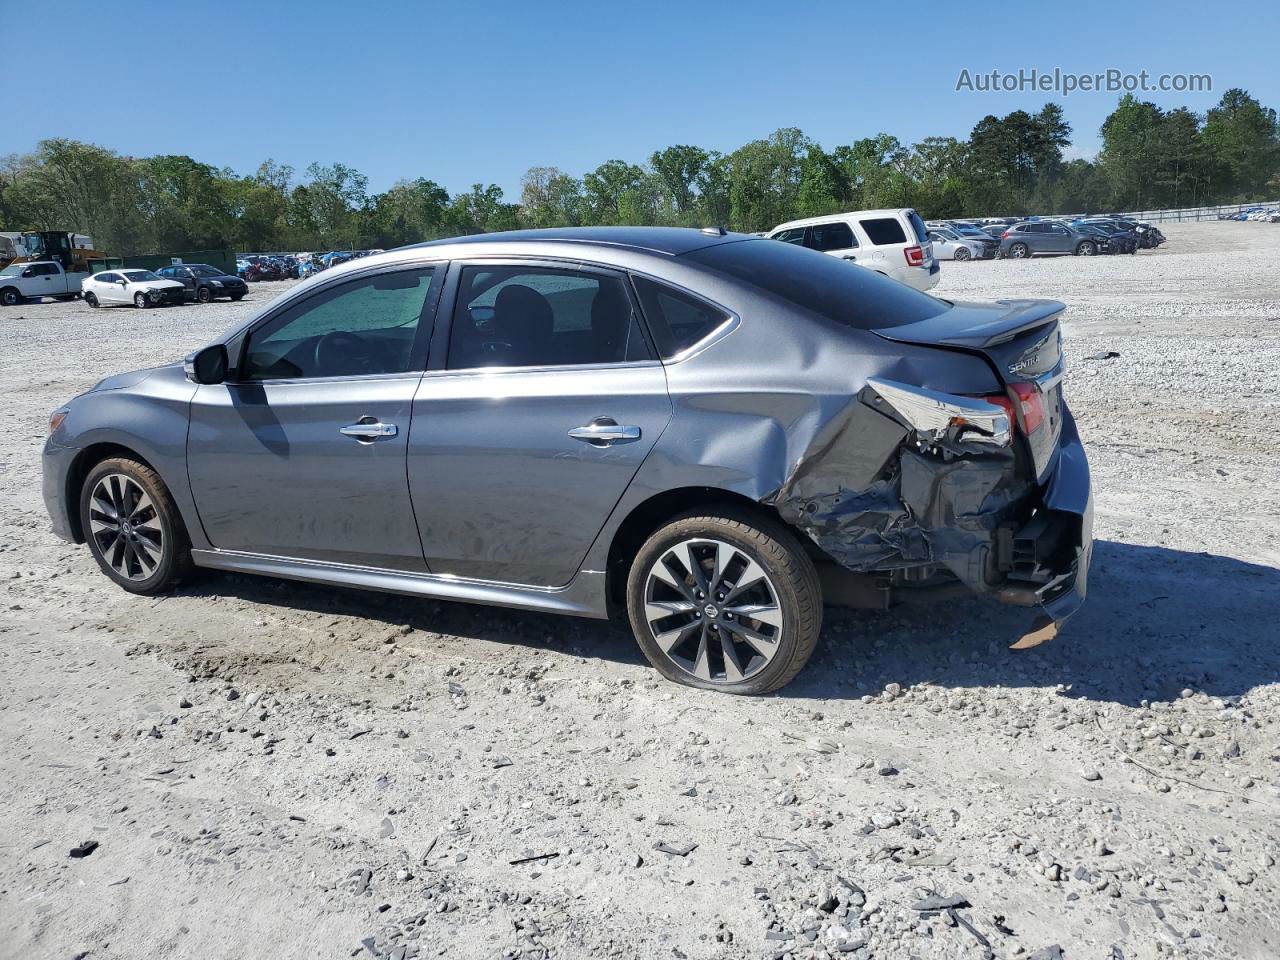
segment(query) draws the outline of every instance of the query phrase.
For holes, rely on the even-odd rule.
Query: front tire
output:
[[[957,248],[953,255],[953,259],[958,262],[962,262],[970,260],[971,256],[970,251],[966,248]]]
[[[7,306],[16,306],[21,304],[24,299],[16,288],[11,287],[0,290],[0,304]]]
[[[685,685],[742,695],[764,694],[781,688],[796,676],[812,655],[822,623],[822,593],[815,567],[794,536],[781,524],[765,522],[743,513],[727,512],[681,516],[655,531],[637,553],[628,575],[627,604],[632,629],[646,658],[666,678]]]
[[[1077,247],[1075,253],[1079,256],[1093,256],[1096,252],[1096,247],[1094,243],[1090,241],[1082,241]]]
[[[84,294],[84,301],[92,308],[96,308],[100,306],[98,299],[94,293],[90,292]]]
[[[150,305],[149,301],[145,293],[140,292],[134,295],[133,301],[136,308],[141,309],[147,309]]]
[[[213,299],[213,295],[211,289],[207,287],[199,287],[196,293],[196,298],[200,303],[205,304],[209,303]]]
[[[81,489],[80,502],[81,526],[92,554],[105,574],[118,585],[132,593],[151,595],[166,591],[182,581],[191,569],[190,544],[182,519],[163,481],[147,466],[129,458],[112,458],[99,463],[88,474]]]

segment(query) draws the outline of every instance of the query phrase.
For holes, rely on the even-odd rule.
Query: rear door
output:
[[[454,264],[443,310],[451,306],[447,332],[442,322],[432,346],[432,367],[423,378],[413,404],[413,429],[408,451],[408,477],[427,564],[433,573],[481,580],[555,587],[570,582],[607,518],[672,415],[665,375],[642,327],[626,278],[617,272],[577,264],[525,260]]]

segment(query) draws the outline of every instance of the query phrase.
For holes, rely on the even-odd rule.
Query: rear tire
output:
[[[138,461],[121,457],[102,461],[89,472],[80,491],[80,512],[81,526],[92,554],[102,570],[113,582],[132,593],[151,595],[167,591],[187,577],[192,567],[189,538],[181,517],[164,483],[154,471]]]
[[[1024,259],[1030,257],[1030,251],[1028,246],[1024,243],[1019,243],[1012,244],[1009,250],[1009,257],[1015,259]]]
[[[627,584],[627,606],[632,629],[646,658],[667,679],[690,686],[742,695],[764,694],[781,688],[798,674],[814,652],[822,622],[822,591],[813,563],[788,528],[735,510],[677,517],[650,536],[632,561]]]

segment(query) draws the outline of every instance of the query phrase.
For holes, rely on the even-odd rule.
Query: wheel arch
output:
[[[138,462],[155,472],[161,474],[148,459],[132,448],[116,442],[99,442],[87,446],[78,453],[67,472],[63,494],[69,523],[74,542],[85,543],[85,537],[80,515],[80,494],[88,474],[102,461],[116,457],[127,458]]]
[[[708,486],[684,486],[657,493],[633,507],[617,528],[610,542],[606,568],[606,599],[610,613],[626,610],[626,586],[632,560],[648,537],[660,527],[679,516],[701,511],[731,510],[757,518],[775,527],[780,526],[788,529],[807,550],[811,541],[785,522],[773,507],[728,489]]]

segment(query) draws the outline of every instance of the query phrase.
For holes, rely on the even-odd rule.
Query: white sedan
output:
[[[185,288],[182,283],[160,277],[150,270],[125,268],[96,273],[83,281],[82,290],[84,300],[92,307],[111,304],[131,304],[138,308],[185,303]]]

